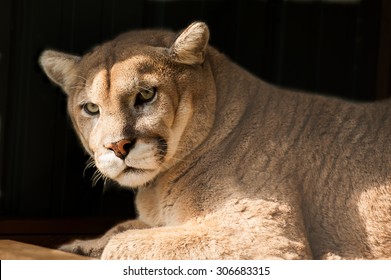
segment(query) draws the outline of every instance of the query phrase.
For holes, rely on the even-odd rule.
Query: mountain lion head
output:
[[[159,174],[180,160],[200,143],[212,125],[213,121],[211,106],[206,107],[202,104],[212,104],[214,94],[210,94],[214,89],[211,82],[212,74],[206,62],[206,52],[209,36],[208,27],[203,23],[194,23],[176,37],[174,33],[149,31],[127,33],[110,42],[97,47],[82,57],[75,56],[50,50],[44,51],[40,58],[40,63],[48,77],[62,88],[68,97],[68,109],[74,126],[85,148],[102,174],[125,186],[135,187],[143,185],[151,181]],[[194,113],[194,106],[204,107],[201,112]]]

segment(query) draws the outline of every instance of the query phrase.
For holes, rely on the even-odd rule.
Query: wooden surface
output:
[[[11,240],[0,240],[0,260],[88,260],[92,260],[91,258],[64,252],[58,250],[42,247],[35,245],[20,242]]]

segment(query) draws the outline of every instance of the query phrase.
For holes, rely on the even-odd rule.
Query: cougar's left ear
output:
[[[209,30],[206,24],[202,22],[194,22],[183,31],[177,38],[169,50],[170,56],[174,61],[185,64],[190,65],[201,64],[204,62],[206,50],[208,44],[209,38]]]

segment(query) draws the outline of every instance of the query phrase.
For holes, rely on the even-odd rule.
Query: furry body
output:
[[[351,103],[343,100],[289,91],[275,87],[253,76],[208,45],[209,34],[205,23],[194,23],[177,37],[173,33],[162,31],[131,32],[103,45],[81,58],[50,51],[45,52],[41,58],[41,64],[50,78],[62,87],[69,97],[69,111],[79,137],[103,174],[125,186],[138,188],[136,203],[139,215],[138,219],[117,226],[100,239],[88,241],[75,241],[62,249],[108,259],[230,259],[391,258],[391,142],[391,105],[389,101],[367,104]],[[132,139],[132,147],[124,159],[118,159],[111,150],[103,148],[106,142],[118,141],[123,138]],[[157,90],[156,99],[137,105],[140,87]],[[100,107],[99,116],[86,116],[81,108],[88,101]],[[135,91],[131,97],[125,94]]]

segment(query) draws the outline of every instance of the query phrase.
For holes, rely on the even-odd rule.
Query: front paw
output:
[[[107,242],[99,239],[94,239],[92,240],[75,240],[69,243],[62,245],[57,249],[59,249],[63,251],[81,255],[88,256],[94,258],[100,258],[102,254],[104,248]]]

